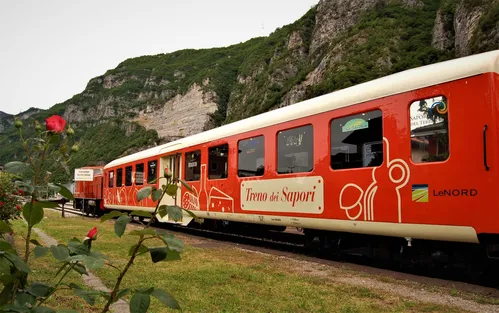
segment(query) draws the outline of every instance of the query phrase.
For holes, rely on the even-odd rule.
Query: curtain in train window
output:
[[[331,167],[334,169],[344,169],[370,167],[382,165],[383,159],[383,144],[382,113],[380,109],[367,112],[335,119],[331,120]]]
[[[239,141],[238,146],[238,177],[245,177],[262,176],[264,173],[264,136],[259,136]]]
[[[127,166],[125,169],[125,186],[131,186],[132,184],[132,166]]]
[[[144,177],[144,164],[142,163],[138,164],[136,164],[135,169],[135,185],[143,185]]]
[[[201,154],[200,150],[196,150],[196,151],[186,153],[185,156],[185,172],[184,179],[187,181],[196,181],[200,179]]]
[[[148,183],[150,183],[156,179],[157,177],[157,160],[153,160],[148,162]]]
[[[110,171],[109,174],[108,182],[108,186],[109,188],[113,188],[114,186],[114,171]]]
[[[123,183],[122,181],[123,177],[123,171],[120,167],[120,169],[117,169],[116,180],[116,185],[117,187],[121,187]]]
[[[313,125],[308,125],[296,128],[278,132],[278,148],[277,171],[279,174],[292,173],[309,172],[313,170],[314,166],[313,139]]]
[[[412,159],[415,163],[422,163],[444,161],[448,159],[449,155],[448,117],[448,104],[446,96],[439,96],[416,101],[410,104],[411,149]]]
[[[229,147],[227,143],[219,146],[209,148],[209,179],[223,179],[228,177],[228,151]]]

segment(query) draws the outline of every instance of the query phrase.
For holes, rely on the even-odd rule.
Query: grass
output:
[[[335,282],[333,277],[343,271],[320,265],[312,265],[289,260],[274,256],[242,250],[230,245],[202,245],[206,241],[178,235],[186,246],[181,261],[151,263],[149,255],[139,256],[125,278],[122,287],[136,288],[153,286],[161,288],[171,293],[179,302],[184,312],[381,312],[457,312],[457,310],[437,305],[414,302],[390,294],[382,293],[366,288],[355,287]],[[66,242],[73,237],[83,238],[91,227],[98,225],[99,237],[93,244],[93,248],[109,256],[116,261],[117,266],[122,267],[127,260],[128,249],[138,238],[127,235],[128,231],[137,225],[129,225],[126,233],[120,240],[114,233],[113,221],[101,223],[93,219],[80,217],[60,218],[58,213],[46,210],[46,217],[38,227],[60,242]],[[61,307],[67,305],[82,312],[95,312],[80,299],[69,293],[64,293],[49,303]],[[53,276],[52,261],[50,255],[40,259],[32,259],[31,264],[36,270],[33,277],[39,280],[44,280]],[[109,288],[114,284],[117,272],[110,268],[94,271]],[[156,299],[152,299],[149,312],[175,312],[162,306]],[[18,223],[15,224],[16,240],[21,240],[20,235],[26,227]],[[81,278],[73,275],[70,280],[81,284]],[[20,241],[18,247],[22,246]]]

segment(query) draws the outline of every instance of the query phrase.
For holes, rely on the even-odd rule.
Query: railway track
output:
[[[270,231],[255,233],[242,229],[238,229],[237,233],[233,233],[234,229],[226,229],[222,228],[218,230],[189,227],[164,223],[155,223],[153,227],[159,229],[167,229],[171,231],[184,234],[202,239],[208,239],[216,241],[222,244],[233,244],[248,250],[258,251],[271,254],[303,259],[311,262],[346,267],[358,271],[391,277],[395,279],[414,281],[444,287],[454,288],[458,290],[499,298],[499,277],[487,275],[484,279],[478,279],[463,266],[434,268],[430,267],[406,266],[395,265],[383,259],[370,259],[363,257],[362,251],[347,251],[339,255],[331,255],[325,256],[309,250],[304,246],[304,235],[297,230],[291,229],[284,232]],[[91,218],[98,217],[88,216],[80,211],[74,209],[66,204],[65,213],[78,215]],[[62,211],[61,206],[52,210]],[[137,220],[132,220],[132,223],[141,223]]]

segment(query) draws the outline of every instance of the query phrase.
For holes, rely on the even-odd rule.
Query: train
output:
[[[279,232],[290,228],[301,230],[310,246],[329,251],[367,244],[373,247],[388,247],[391,253],[400,254],[405,250],[418,255],[426,255],[432,260],[440,260],[467,251],[470,258],[482,253],[491,260],[499,257],[499,138],[498,134],[499,100],[499,49],[411,69],[309,99],[122,157],[98,168],[86,167],[76,170],[88,173],[75,177],[75,207],[98,215],[112,210],[153,212],[155,204],[150,198],[137,202],[136,193],[145,186],[160,186],[161,182],[152,182],[166,169],[187,183],[192,191],[180,184],[176,196],[163,199],[162,204],[177,205],[189,210],[213,227],[244,224]],[[160,222],[192,226],[193,218],[185,212],[181,220],[157,216]]]

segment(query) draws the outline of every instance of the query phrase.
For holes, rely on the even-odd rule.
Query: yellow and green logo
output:
[[[356,118],[347,122],[342,128],[342,132],[348,132],[356,130],[368,128],[368,122],[360,118]]]
[[[429,196],[428,185],[426,184],[420,184],[416,185],[412,185],[412,201],[415,202],[429,202]]]

